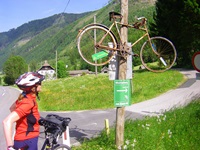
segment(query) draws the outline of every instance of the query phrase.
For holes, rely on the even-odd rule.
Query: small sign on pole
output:
[[[122,107],[131,105],[131,87],[130,80],[115,80],[114,83],[114,103],[116,107]]]
[[[109,71],[108,74],[109,72],[109,80],[116,80],[118,76],[118,71],[116,70],[120,69],[118,67],[119,58],[115,55],[111,60],[109,63],[108,67]],[[127,64],[126,75],[126,79],[132,79],[133,75],[132,77],[132,55],[129,55],[127,58]],[[129,48],[129,52],[133,53],[132,52],[131,43],[129,43],[131,42],[127,43],[127,45]],[[113,48],[113,43],[111,42],[109,42],[108,45],[111,48]]]
[[[116,55],[114,56],[113,57],[109,63],[108,67],[109,71],[108,74],[109,72],[109,80],[113,80],[117,79],[118,73],[117,75],[118,63],[118,58]],[[112,42],[109,42],[108,45],[111,49],[112,48],[114,47]]]
[[[132,57],[134,56],[130,55],[127,57],[127,68],[126,75],[126,79],[132,79],[133,75],[132,74],[133,69],[132,66]],[[127,50],[131,53],[132,53],[132,49],[131,44],[132,43],[128,42],[127,45],[129,48],[129,50]]]

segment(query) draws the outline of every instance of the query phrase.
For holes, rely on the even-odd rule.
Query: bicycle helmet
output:
[[[36,86],[36,85],[41,83],[45,78],[44,76],[36,72],[28,72],[23,74],[16,80],[15,84],[22,90],[26,92],[29,92],[32,88],[32,87]]]

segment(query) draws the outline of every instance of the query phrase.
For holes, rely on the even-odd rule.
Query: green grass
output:
[[[4,78],[4,77],[1,73],[0,75],[0,85],[4,85],[4,80],[3,82]]]
[[[184,108],[181,108],[164,113],[154,117],[147,117],[142,120],[126,120],[125,124],[124,142],[123,149],[132,150],[195,150],[199,149],[200,145],[199,134],[200,136],[200,99],[190,104]],[[74,150],[112,150],[116,149],[115,142],[115,128],[112,128],[111,133],[107,136],[104,130],[99,136],[88,141],[85,141],[81,146],[77,147],[73,147]]]
[[[109,80],[108,74],[100,74],[96,77],[95,75],[88,75],[77,77],[72,77],[50,81],[43,82],[42,91],[40,94],[41,101],[39,101],[39,109],[42,111],[67,111],[82,110],[97,109],[101,109],[114,108],[114,89],[113,85],[114,85],[113,81]],[[182,74],[176,71],[171,70],[163,73],[141,72],[135,72],[132,82],[132,104],[147,100],[151,98],[155,97],[171,89],[175,88],[184,82],[185,80]]]

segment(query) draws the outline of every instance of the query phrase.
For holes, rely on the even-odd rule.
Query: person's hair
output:
[[[32,92],[32,88],[37,88],[36,85],[32,87],[30,91],[23,91],[23,92],[19,94],[18,99],[17,99],[19,102],[23,100],[22,99],[26,97],[26,94],[28,94]],[[37,94],[37,90],[35,94],[36,94],[37,97],[38,92]]]
[[[22,99],[26,97],[26,93],[25,92],[21,92],[23,93],[20,93],[17,100],[20,102],[21,100],[22,102]]]
[[[17,100],[20,102],[21,100],[22,102],[22,99],[26,96],[24,94],[20,93]]]

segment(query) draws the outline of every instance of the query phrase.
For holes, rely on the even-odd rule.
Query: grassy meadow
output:
[[[99,74],[98,76],[92,75],[85,75],[77,77],[72,77],[61,79],[43,82],[42,92],[40,94],[41,101],[39,101],[39,109],[42,111],[69,111],[80,110],[101,109],[114,108],[114,82],[109,79],[108,74]],[[146,72],[135,72],[132,82],[132,103],[136,103],[150,99],[178,86],[186,80],[182,74],[177,71],[172,70],[162,73],[153,73],[148,71]]]

